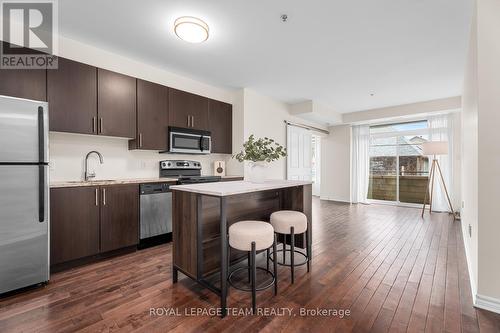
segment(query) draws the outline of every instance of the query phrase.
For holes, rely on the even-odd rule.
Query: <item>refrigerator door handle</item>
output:
[[[39,164],[39,221],[40,223],[44,222],[45,218],[45,167],[43,164]],[[39,163],[44,163],[45,159],[44,152],[45,154],[44,129],[44,112],[43,107],[39,106],[38,109],[38,140],[39,146],[38,144],[39,154]]]
[[[40,164],[45,162],[45,158],[44,153],[45,153],[45,149],[44,134],[45,136],[44,129],[44,111],[42,106],[38,106],[38,142],[39,156],[39,160]]]
[[[39,165],[39,221],[40,223],[44,222],[45,218],[45,166],[43,165]]]

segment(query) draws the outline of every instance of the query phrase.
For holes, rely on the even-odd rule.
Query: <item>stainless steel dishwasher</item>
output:
[[[171,240],[172,226],[172,194],[167,183],[154,183],[150,184],[140,184],[140,247],[142,248],[158,244],[167,242]]]

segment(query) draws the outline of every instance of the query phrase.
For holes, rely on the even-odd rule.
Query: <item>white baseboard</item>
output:
[[[461,220],[462,221],[458,221],[463,224],[460,226],[462,234],[463,244],[464,246],[466,259],[471,290],[473,303],[475,305],[476,303],[477,287],[473,273],[471,263],[471,259],[470,250],[468,246],[467,247],[466,237],[468,237],[467,232],[465,227],[464,229],[465,221]]]
[[[478,294],[477,293],[475,299],[475,303],[474,305],[479,308],[493,312],[500,314],[500,300],[495,298]]]
[[[351,202],[348,200],[334,198],[322,196],[320,196],[321,201],[322,200],[333,201],[337,202],[348,203],[350,204]]]

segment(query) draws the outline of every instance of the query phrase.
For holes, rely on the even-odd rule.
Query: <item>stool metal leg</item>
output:
[[[266,251],[266,262],[267,270],[269,271],[270,264],[269,261],[270,251],[269,247]]]
[[[309,241],[309,230],[306,230],[306,243],[307,261],[307,272],[311,271],[310,270],[310,267],[311,253]]]
[[[251,280],[251,252],[247,252],[248,271],[248,281],[250,284]]]
[[[275,232],[274,234],[273,253],[273,265],[275,278],[274,287],[274,292],[276,296],[278,292],[278,282],[277,263],[277,236]]]
[[[283,234],[283,264],[287,263],[286,262],[286,245],[287,235],[285,234]]]
[[[173,283],[177,283],[178,281],[178,271],[176,267],[174,266],[173,265],[172,272],[172,277]]]
[[[229,235],[227,235],[227,269],[229,273],[230,271],[230,266],[231,268],[230,264],[231,260],[230,259],[230,250],[231,248],[229,244]],[[229,294],[229,292],[230,288],[227,289],[227,294]]]
[[[252,297],[252,308],[254,316],[256,313],[256,243],[252,241],[251,246],[251,255],[252,277],[251,281]]]
[[[291,282],[293,285],[294,281],[294,243],[295,243],[294,236],[294,228],[292,225],[291,230],[291,235],[290,233],[291,239],[291,252],[290,250],[291,258]]]

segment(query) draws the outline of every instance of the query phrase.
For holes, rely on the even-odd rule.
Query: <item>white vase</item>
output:
[[[266,171],[268,164],[265,162],[250,162],[250,172],[249,177],[251,182],[254,183],[262,183],[265,181],[266,177]]]

